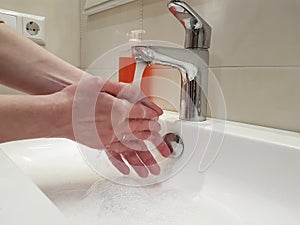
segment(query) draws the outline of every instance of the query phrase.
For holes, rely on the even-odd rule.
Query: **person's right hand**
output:
[[[98,78],[90,76],[86,76],[79,84],[72,85],[57,93],[58,97],[63,104],[57,104],[63,106],[61,110],[61,115],[64,119],[59,130],[61,136],[67,137],[80,143],[96,149],[104,149],[106,152],[110,161],[118,170],[124,174],[129,174],[130,171],[124,160],[126,160],[141,177],[147,177],[151,173],[157,176],[160,172],[160,168],[157,162],[143,141],[148,140],[152,142],[162,156],[167,157],[171,154],[170,150],[159,134],[160,129],[160,125],[157,120],[159,116],[163,113],[161,109],[144,96],[137,87],[130,85],[108,81],[108,82],[103,81]]]

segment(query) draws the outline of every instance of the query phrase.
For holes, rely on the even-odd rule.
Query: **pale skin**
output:
[[[161,109],[142,95],[137,87],[130,85],[104,81],[99,78],[88,75],[79,69],[64,61],[27,39],[20,36],[4,24],[0,24],[0,83],[30,95],[0,95],[0,142],[47,137],[67,138],[96,149],[104,149],[113,165],[124,174],[130,173],[125,161],[142,177],[147,177],[150,173],[156,175],[160,174],[160,167],[142,140],[150,140],[164,157],[170,156],[170,151],[166,144],[159,135],[160,126],[156,119],[163,113]],[[85,104],[89,103],[92,99],[96,100],[91,104],[93,110],[89,111]],[[74,117],[77,111],[84,114]],[[92,126],[96,130],[90,129]]]

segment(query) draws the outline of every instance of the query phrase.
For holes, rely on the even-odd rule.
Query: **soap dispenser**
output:
[[[145,30],[139,29],[137,30],[132,30],[130,34],[128,36],[130,37],[129,42],[129,49],[125,51],[121,52],[119,59],[119,82],[129,83],[133,83],[134,77],[136,66],[135,58],[132,53],[131,51],[131,47],[138,44],[142,41],[142,36],[145,32]]]
[[[130,49],[126,51],[121,52],[119,59],[119,82],[129,83],[133,83],[135,79],[134,76],[136,69],[136,63],[134,55],[132,54],[131,47],[133,46],[140,45],[142,41],[142,37],[144,33],[145,35],[145,30],[144,30],[138,29],[140,30],[132,30],[130,34],[128,36],[130,37],[129,44]],[[152,64],[154,65],[148,65],[144,70],[142,76],[141,75],[142,79],[143,80],[139,81],[141,90],[149,99],[153,100],[152,96],[153,94],[153,81],[152,77],[163,68],[165,69],[165,67],[158,65]]]

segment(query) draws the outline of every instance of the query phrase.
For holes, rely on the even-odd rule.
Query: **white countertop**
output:
[[[68,225],[67,221],[58,209],[54,205],[40,190],[31,180],[22,173],[20,169],[16,167],[14,163],[8,158],[4,152],[0,150],[0,220],[0,224],[3,225],[51,225]]]

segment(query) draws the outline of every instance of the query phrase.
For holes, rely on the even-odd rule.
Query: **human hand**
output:
[[[66,137],[93,148],[100,149],[104,149],[110,161],[118,170],[124,174],[129,174],[130,171],[124,160],[126,160],[141,177],[147,177],[151,173],[157,176],[160,172],[160,168],[155,159],[146,146],[143,140],[150,140],[163,157],[168,157],[170,154],[170,150],[159,134],[160,128],[158,121],[158,117],[162,114],[162,110],[143,95],[136,86],[112,82],[105,82],[95,77],[87,76],[78,84],[69,86],[59,94],[63,100],[64,104],[64,108],[68,110],[61,115],[73,115],[71,120],[67,119],[72,126],[63,125],[61,131]]]

